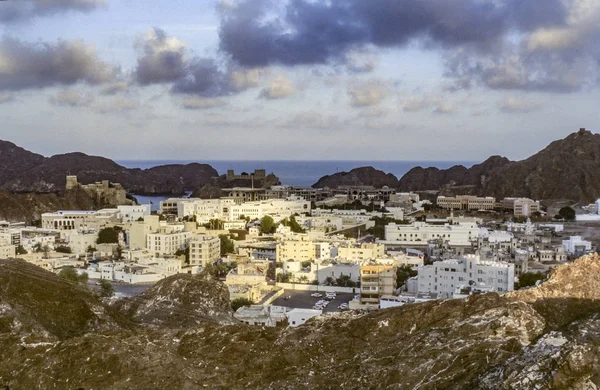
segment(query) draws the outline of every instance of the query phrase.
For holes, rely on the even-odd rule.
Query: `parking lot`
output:
[[[272,304],[278,306],[282,306],[290,308],[297,308],[312,309],[317,301],[325,299],[325,292],[318,292],[324,295],[321,297],[313,297],[310,295],[316,292],[312,291],[285,290],[284,294],[279,298],[275,300]],[[336,298],[330,301],[330,303],[323,310],[324,313],[341,311],[338,306],[343,303],[347,303],[352,299],[354,294],[350,293],[337,293]],[[287,297],[291,297],[288,299],[284,299]]]

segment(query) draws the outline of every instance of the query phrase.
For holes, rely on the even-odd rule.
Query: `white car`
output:
[[[320,293],[314,293],[310,295],[313,297],[318,297],[316,298],[321,297],[324,295]]]
[[[348,305],[347,303],[343,303],[339,305],[338,307],[339,308],[337,309],[344,310],[348,309]]]

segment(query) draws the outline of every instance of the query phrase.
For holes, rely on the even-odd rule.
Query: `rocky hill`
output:
[[[569,199],[582,202],[592,202],[600,196],[600,143],[600,134],[594,134],[587,130],[583,129],[560,140],[554,141],[541,151],[524,160],[507,164],[492,173],[483,188],[484,192],[499,198],[507,196],[524,196],[536,199]]]
[[[468,169],[463,166],[455,166],[445,170],[417,167],[412,169],[400,179],[398,187],[403,191],[440,190],[450,193],[472,194],[493,196],[499,199],[510,196],[521,196],[536,199],[569,199],[576,202],[591,202],[600,197],[600,183],[597,179],[600,175],[600,134],[593,134],[584,128],[560,140],[554,141],[543,150],[524,160],[512,162],[503,157],[493,156],[481,164],[475,165]]]
[[[493,293],[456,300],[436,301],[383,310],[366,315],[341,314],[312,320],[297,328],[265,328],[197,319],[215,317],[229,318],[230,312],[222,306],[219,282],[205,279],[196,283],[197,276],[173,277],[158,285],[136,305],[126,304],[108,306],[50,274],[19,261],[0,261],[0,386],[33,389],[109,388],[114,389],[178,388],[285,389],[312,388],[509,389],[597,389],[600,384],[600,258],[594,254],[560,267],[540,287],[499,296]],[[207,297],[217,292],[217,297],[204,308],[199,300],[189,306],[180,299],[190,294]],[[195,289],[207,290],[205,294],[194,294]],[[134,311],[123,314],[125,306]],[[159,304],[155,310],[148,302]],[[174,321],[165,321],[171,313]]]
[[[264,179],[257,179],[252,182],[247,180],[239,179],[227,180],[226,175],[222,175],[217,178],[213,178],[211,181],[196,189],[191,195],[191,197],[206,198],[215,198],[222,197],[227,195],[222,189],[226,188],[255,186],[253,188],[269,188],[272,186],[280,185],[281,183],[278,177],[273,173],[266,175]]]
[[[35,192],[40,193],[57,192],[65,188],[65,179],[67,174],[77,175],[80,183],[87,184],[102,180],[109,180],[113,182],[122,184],[127,191],[138,194],[166,194],[181,195],[187,190],[191,191],[202,186],[218,175],[217,171],[209,165],[195,163],[184,165],[178,164],[166,165],[143,170],[139,169],[128,169],[107,158],[92,156],[77,152],[57,155],[47,158],[27,151],[9,142],[0,141],[0,188],[12,192]]]
[[[387,174],[370,166],[352,169],[350,172],[339,172],[334,174],[321,177],[316,183],[311,186],[314,188],[336,188],[342,186],[372,186],[378,188],[386,186],[390,188],[396,188],[398,184],[398,180],[393,174],[389,173]]]
[[[440,169],[433,167],[426,168],[418,167],[413,168],[408,172],[399,180],[398,187],[401,191],[439,190],[449,186],[471,186],[478,188],[485,184],[485,183],[492,172],[511,162],[507,158],[499,156],[492,156],[482,163],[467,168],[462,165],[457,165],[447,169]]]
[[[60,210],[91,210],[98,209],[109,206],[116,206],[113,204],[102,204],[81,189],[73,189],[75,190],[63,191],[56,193],[44,193],[40,194],[32,193],[12,193],[4,190],[0,190],[0,220],[5,220],[15,222],[23,221],[30,222],[40,219],[42,213]]]

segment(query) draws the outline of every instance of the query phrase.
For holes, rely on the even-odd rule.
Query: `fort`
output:
[[[79,183],[76,175],[68,175],[66,178],[66,190],[71,190],[81,188],[93,198],[103,203],[119,205],[120,204],[128,204],[129,202],[126,197],[126,190],[118,183],[112,183],[108,180],[103,180],[99,182],[84,185]]]
[[[235,180],[253,180],[251,179],[258,180],[264,180],[266,177],[266,170],[264,169],[255,169],[254,173],[250,174],[246,174],[236,175],[234,171],[234,170],[231,169],[227,171],[227,179],[228,181]]]

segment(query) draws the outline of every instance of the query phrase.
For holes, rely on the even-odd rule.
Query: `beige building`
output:
[[[531,216],[532,214],[541,210],[541,206],[539,201],[535,201],[531,199],[527,198],[505,198],[502,202],[503,208],[509,210],[513,210],[513,214],[516,216]]]
[[[145,217],[143,221],[136,221],[132,223],[130,228],[128,231],[128,239],[129,249],[133,250],[138,249],[142,249],[146,248],[147,242],[146,238],[147,234],[154,233],[158,231],[160,226],[159,217],[156,215],[151,215],[146,217]]]
[[[16,255],[16,249],[14,245],[8,244],[0,244],[0,259],[14,258]]]
[[[496,203],[496,199],[493,197],[480,197],[469,195],[458,195],[454,197],[437,196],[437,205],[442,208],[460,210],[494,210]]]
[[[360,300],[361,304],[378,305],[380,301],[381,296],[386,295],[393,295],[396,288],[396,266],[373,263],[366,263],[360,266],[361,283]]]
[[[220,238],[212,236],[202,235],[196,235],[189,243],[190,256],[189,257],[191,266],[200,265],[205,266],[213,263],[220,258]]]
[[[156,254],[155,256],[158,257],[175,254],[180,249],[184,249],[186,244],[192,237],[192,232],[182,232],[164,233],[151,233],[146,235],[146,246],[149,251]]]
[[[295,260],[300,262],[310,260],[314,260],[316,256],[315,245],[308,237],[300,236],[298,240],[291,240],[278,243],[276,249],[276,261],[281,262],[289,260]]]
[[[338,247],[338,258],[348,260],[357,261],[361,261],[380,258],[385,256],[385,249],[384,245],[377,244],[373,243],[363,243],[362,245],[356,246]]]

